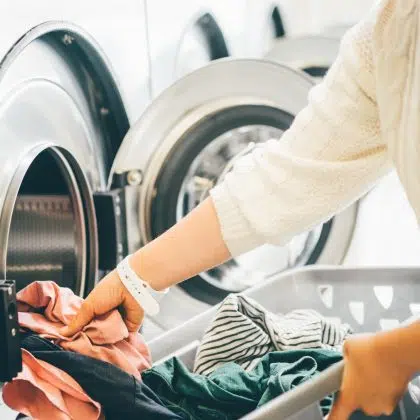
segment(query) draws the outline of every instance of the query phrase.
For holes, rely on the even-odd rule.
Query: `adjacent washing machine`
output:
[[[205,65],[210,61],[231,56],[242,56],[246,45],[245,34],[247,29],[245,25],[245,19],[247,8],[247,0],[238,0],[228,1],[216,0],[211,2],[204,0],[190,0],[179,2],[170,2],[163,0],[146,1],[147,28],[150,60],[151,90],[154,97],[176,80],[192,71]]]
[[[245,40],[247,44],[246,55],[250,57],[263,57],[272,47],[275,40],[286,36],[287,30],[287,25],[290,24],[282,8],[277,4],[270,0],[248,0],[247,17],[246,24],[247,28]]]

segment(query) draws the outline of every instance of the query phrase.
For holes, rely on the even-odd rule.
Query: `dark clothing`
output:
[[[318,350],[300,350],[277,352],[270,353],[263,357],[249,373],[236,363],[230,362],[217,369],[208,376],[204,376],[192,373],[177,358],[173,358],[143,373],[143,381],[158,394],[167,407],[187,419],[214,420],[229,420],[238,419],[271,400],[297,386],[342,359],[342,355],[334,351],[316,349]],[[332,397],[327,397],[320,403],[324,413],[328,413],[332,404]]]
[[[182,420],[179,416],[170,411],[147,385],[112,364],[73,352],[65,351],[48,340],[33,334],[23,335],[22,347],[28,351],[35,357],[48,363],[62,370],[74,378],[91,398],[101,404],[104,410],[106,420],[137,420],[141,419],[156,420]]]

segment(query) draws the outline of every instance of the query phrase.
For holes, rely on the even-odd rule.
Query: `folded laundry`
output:
[[[155,391],[170,410],[177,413],[185,419],[216,420],[232,420],[240,418],[283,393],[288,391],[339,361],[343,358],[340,353],[335,351],[322,349],[301,350],[272,352],[264,356],[250,371],[246,371],[236,363],[230,362],[218,368],[207,376],[197,374],[189,372],[180,360],[173,358],[143,373],[143,382]],[[321,402],[321,406],[325,415],[329,412],[332,402],[332,397],[328,397]]]
[[[70,375],[83,389],[86,394],[100,405],[106,420],[137,420],[141,419],[156,420],[182,420],[179,416],[170,411],[150,388],[132,375],[128,374],[114,365],[86,356],[64,350],[47,340],[36,335],[31,334],[24,336],[21,347],[30,352],[37,360],[49,363],[53,368],[58,368]],[[15,383],[6,387],[8,402],[14,403],[18,394],[21,401],[31,397],[21,383]],[[88,420],[98,417],[85,417],[89,414],[72,408],[71,413],[67,409],[68,418]],[[39,418],[51,420],[65,417],[55,417],[51,415]],[[15,387],[10,401],[10,386]],[[49,405],[55,406],[55,400],[48,401]]]
[[[246,370],[252,370],[261,357],[270,352],[276,350],[280,351],[298,349],[309,349],[314,348],[336,350],[340,351],[343,343],[346,338],[352,331],[349,325],[343,324],[339,321],[325,318],[315,311],[311,310],[297,310],[285,315],[276,315],[268,311],[255,301],[247,296],[231,294],[221,303],[213,320],[206,331],[197,353],[194,366],[194,372],[199,374],[208,375],[223,364],[234,361]]]
[[[106,361],[139,378],[141,370],[151,367],[151,359],[149,350],[139,333],[129,333],[119,312],[114,310],[104,315],[97,317],[80,332],[69,338],[61,336],[59,332],[60,328],[68,324],[81,306],[83,300],[75,295],[70,289],[60,287],[52,281],[32,283],[17,294],[19,322],[22,329],[31,331],[50,339],[64,349],[75,352],[101,360]]]

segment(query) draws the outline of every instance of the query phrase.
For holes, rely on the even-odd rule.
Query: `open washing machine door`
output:
[[[52,280],[82,296],[92,289],[97,279],[98,257],[97,224],[92,192],[105,190],[107,177],[117,146],[110,139],[116,140],[118,146],[128,127],[128,121],[114,82],[97,45],[77,27],[61,22],[51,22],[35,27],[21,38],[1,61],[0,73],[0,171],[0,276],[16,281],[17,290],[36,280]]]
[[[127,229],[128,251],[132,252],[168,229],[201,202],[212,188],[232,166],[236,158],[270,138],[281,138],[282,133],[289,127],[297,113],[305,106],[309,89],[314,85],[312,79],[303,73],[277,63],[259,60],[232,60],[228,59],[215,62],[186,76],[164,91],[149,107],[140,119],[129,131],[123,142],[114,162],[109,183],[125,189],[125,213],[127,217]],[[349,242],[354,222],[352,216],[337,222],[333,220],[297,237],[285,247],[265,246],[182,283],[181,287],[197,299],[212,304],[218,302],[230,292],[239,292],[256,283],[264,281],[268,276],[296,266],[320,262],[338,264],[343,258]]]

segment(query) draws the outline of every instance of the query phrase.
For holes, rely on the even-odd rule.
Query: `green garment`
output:
[[[252,371],[246,372],[238,365],[232,362],[222,366],[207,376],[191,373],[179,359],[173,358],[142,373],[143,382],[154,390],[168,408],[187,419],[214,420],[231,420],[240,418],[253,410],[312,377],[342,359],[342,354],[332,350],[304,350],[272,352],[263,357]],[[330,410],[333,398],[327,397],[322,401],[321,406],[325,414]]]

